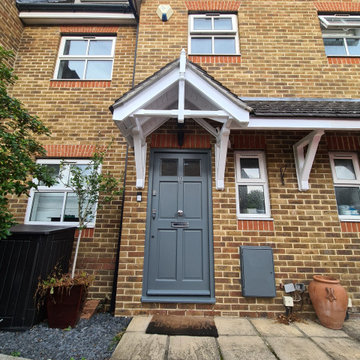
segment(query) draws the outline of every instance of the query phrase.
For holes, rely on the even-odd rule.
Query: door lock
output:
[[[184,214],[183,210],[178,210],[177,213],[178,216],[183,216]]]
[[[155,219],[156,217],[157,210],[156,209],[152,209],[152,218]]]

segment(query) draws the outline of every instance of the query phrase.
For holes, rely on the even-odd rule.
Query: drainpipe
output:
[[[122,230],[123,218],[125,203],[125,191],[127,172],[129,146],[127,142],[126,146],[126,150],[125,163],[123,184],[122,203],[120,217],[119,233],[118,238],[116,254],[116,259],[114,273],[113,277],[112,292],[111,300],[110,305],[110,313],[114,314],[115,310],[116,301],[117,285],[119,265],[120,255],[120,250],[122,234]],[[131,88],[133,88],[135,84],[136,65],[137,55],[138,40],[139,30],[139,17],[134,5],[133,0],[129,0],[129,3],[134,15],[137,22],[136,37],[134,57],[133,71],[132,78],[132,83]]]

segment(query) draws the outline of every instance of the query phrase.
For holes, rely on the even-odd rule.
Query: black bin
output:
[[[5,239],[0,239],[0,330],[25,330],[31,327],[40,320],[33,297],[40,277],[44,279],[50,274],[56,265],[59,265],[64,272],[68,271],[69,263],[73,246],[75,227],[54,226],[40,225],[16,225],[10,229],[12,235]]]

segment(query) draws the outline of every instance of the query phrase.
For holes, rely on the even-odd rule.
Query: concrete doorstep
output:
[[[146,329],[152,316],[133,318],[110,360],[221,360],[354,360],[360,360],[360,319],[349,320],[344,326],[343,330],[334,330],[328,329],[312,321],[287,325],[281,324],[272,319],[224,318],[216,317],[215,321],[219,334],[219,338],[205,337],[175,336],[145,334]]]

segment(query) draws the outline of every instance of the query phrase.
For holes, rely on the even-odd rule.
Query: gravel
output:
[[[22,332],[16,332],[0,331],[0,354],[14,355],[35,360],[108,360],[115,349],[118,341],[117,335],[125,330],[131,319],[130,317],[114,317],[107,313],[97,313],[89,320],[82,319],[75,328],[67,330],[55,329],[49,328],[46,323],[41,323],[26,331]]]

